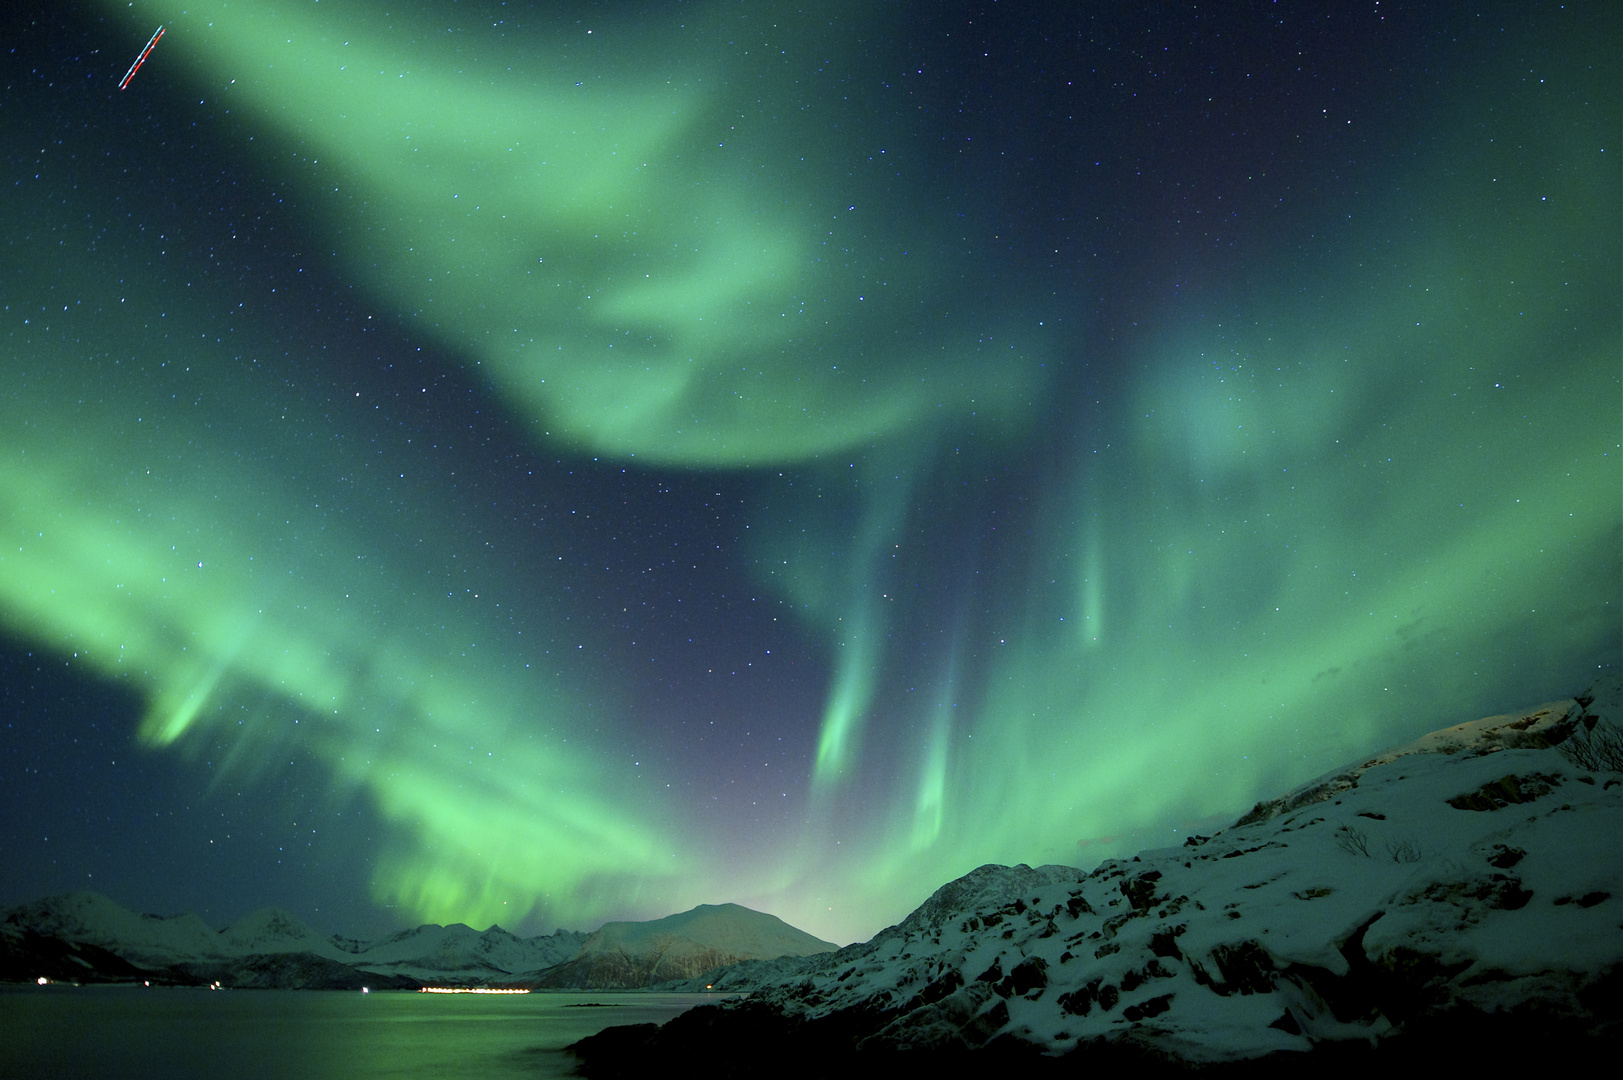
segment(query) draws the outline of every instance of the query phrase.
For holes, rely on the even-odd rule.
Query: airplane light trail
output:
[[[161,24],[124,76],[119,85],[120,90],[125,89],[139,68],[144,62],[164,33],[164,29]]]

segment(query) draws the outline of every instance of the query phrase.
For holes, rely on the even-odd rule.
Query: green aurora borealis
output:
[[[1377,51],[1361,83],[1272,74],[1263,30],[1219,83],[1277,82],[1253,115],[1281,129],[1213,149],[1237,121],[1168,91],[1076,102],[1062,90],[1106,62],[1139,71],[1135,40],[1195,41],[1194,15],[1109,36],[1074,11],[986,31],[1007,47],[1042,38],[1017,87],[951,145],[953,80],[925,82],[958,18],[915,33],[893,7],[712,5],[636,17],[588,7],[503,25],[496,5],[108,1],[85,12],[100,42],[134,53],[160,21],[169,31],[127,91],[110,93],[129,58],[91,57],[58,111],[11,112],[0,132],[18,179],[6,199],[0,349],[0,618],[12,634],[142,695],[141,742],[264,785],[289,756],[310,760],[388,826],[369,848],[374,899],[414,921],[580,926],[736,900],[841,942],[867,936],[983,861],[1077,863],[1162,845],[1384,743],[1579,687],[1620,652],[1620,126],[1615,9],[1456,8],[1427,25],[1338,31]],[[649,681],[696,650],[760,669],[714,707],[738,739],[696,740],[705,680],[653,702]],[[681,601],[608,541],[641,531],[637,555],[705,538]],[[608,476],[652,494],[599,509],[588,536],[572,511]],[[769,766],[774,803],[709,798],[733,774]],[[139,138],[142,109],[163,112],[163,137]],[[695,613],[694,582],[731,598]]]

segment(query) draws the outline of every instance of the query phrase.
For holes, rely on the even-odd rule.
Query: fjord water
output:
[[[131,1076],[265,1078],[457,1078],[560,1077],[570,1075],[575,1059],[562,1048],[609,1025],[665,1021],[689,1008],[725,995],[614,993],[607,994],[439,995],[406,992],[222,991],[182,988],[24,986],[0,989],[0,1077],[98,1077]]]

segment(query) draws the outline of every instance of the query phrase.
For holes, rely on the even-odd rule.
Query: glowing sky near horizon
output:
[[[272,902],[345,933],[428,920],[538,930],[738,901],[844,943],[899,919],[939,884],[984,862],[1074,863],[1164,845],[1386,742],[1576,690],[1620,653],[1619,124],[1612,11],[1457,7],[1441,13],[1183,13],[1141,22],[1054,6],[906,17],[852,7],[530,8],[515,4],[109,3],[18,26],[28,76],[0,132],[16,183],[0,211],[0,621],[7,630],[2,858],[17,868],[0,903],[89,886],[132,906],[233,916]],[[167,33],[125,92],[116,80],[159,21]]]

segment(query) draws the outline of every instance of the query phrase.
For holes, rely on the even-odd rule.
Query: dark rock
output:
[[[1099,1000],[1099,992],[1103,980],[1096,978],[1078,989],[1060,996],[1056,1001],[1064,1013],[1085,1017]]]
[[[971,1020],[963,1029],[963,1037],[973,1045],[983,1045],[1004,1028],[1009,1022],[1009,1011],[1007,1001],[999,1000],[990,1009]]]
[[[1509,775],[1483,785],[1475,791],[1447,799],[1448,804],[1457,809],[1477,811],[1493,811],[1506,806],[1530,802],[1551,792],[1552,786],[1560,782],[1558,777],[1535,773],[1525,777]]]
[[[1432,1013],[1443,1011],[1452,996],[1447,982],[1471,965],[1471,960],[1446,961],[1437,954],[1406,946],[1399,946],[1372,960],[1379,982],[1378,990],[1382,1012],[1395,1022],[1406,1021]]]
[[[1287,1010],[1278,1018],[1270,1023],[1268,1027],[1293,1035],[1301,1035],[1302,1031],[1292,1014]]]
[[[1156,933],[1150,939],[1150,950],[1155,956],[1176,959],[1182,959],[1182,954],[1176,943],[1176,938],[1186,927],[1179,926],[1169,930]]]
[[[1170,971],[1156,959],[1142,968],[1129,971],[1121,978],[1121,991],[1130,992],[1154,979],[1172,977],[1174,973]]]
[[[1503,869],[1508,869],[1514,866],[1525,856],[1526,852],[1522,849],[1509,847],[1503,844],[1495,844],[1493,848],[1494,854],[1487,859],[1491,865]]]
[[[952,969],[944,976],[926,986],[919,996],[921,1003],[926,1004],[931,1004],[941,1000],[961,988],[964,984],[964,977],[958,969]]]
[[[1048,986],[1048,966],[1043,957],[1030,957],[1018,962],[1008,977],[1013,993],[1020,997]]]
[[[1213,984],[1212,989],[1221,996],[1272,992],[1276,971],[1271,955],[1257,941],[1247,941],[1233,946],[1219,946],[1211,953],[1222,980]]]
[[[1150,871],[1121,883],[1120,888],[1123,894],[1128,900],[1133,909],[1141,911],[1148,910],[1165,897],[1157,898],[1157,883],[1163,875],[1160,871]]]
[[[1127,1007],[1123,1011],[1123,1017],[1131,1022],[1135,1022],[1162,1014],[1170,1009],[1173,994],[1167,993]]]

